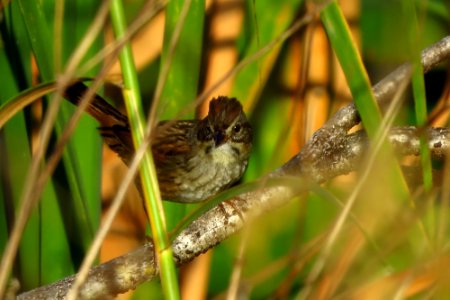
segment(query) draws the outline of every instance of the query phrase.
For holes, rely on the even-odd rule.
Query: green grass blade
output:
[[[23,278],[24,283],[22,287],[26,289],[55,280],[74,271],[73,259],[77,260],[89,245],[93,230],[93,224],[98,223],[99,217],[99,175],[99,167],[96,171],[88,173],[97,180],[90,180],[87,176],[80,178],[79,164],[77,160],[77,153],[71,145],[64,155],[64,168],[63,185],[59,186],[61,192],[58,199],[50,185],[45,188],[42,194],[42,199],[37,214],[39,220],[28,222],[28,227],[32,226],[34,233],[30,235],[25,228],[23,242],[34,241],[34,246],[22,247],[19,251],[19,258],[27,259],[26,263],[21,261],[21,265],[28,269],[20,275],[30,277],[31,280]],[[12,28],[19,30],[26,31],[38,65],[42,79],[47,80],[52,79],[54,75],[52,56],[52,49],[53,41],[47,27],[47,20],[44,14],[44,10],[40,3],[32,1],[17,1],[10,7],[17,8],[16,18],[22,16],[23,22],[18,23]],[[25,48],[28,43],[22,41],[20,49],[24,48],[25,55],[21,57],[21,63],[26,62],[29,64],[22,69],[31,72],[29,52],[30,48]],[[86,201],[86,191],[82,178],[89,181],[91,189],[91,209],[87,209]],[[69,185],[71,190],[70,195],[75,195],[76,202],[67,202],[68,191],[60,188]],[[84,149],[88,149],[87,154],[92,155],[89,144],[84,139],[83,144]],[[65,217],[61,217],[61,208],[68,208],[72,204],[75,209],[65,210]],[[21,90],[30,86],[30,80],[26,82],[21,81]],[[38,270],[30,271],[33,265],[32,258],[37,262]],[[21,70],[15,66],[12,77],[17,76]],[[92,144],[100,152],[100,144],[97,136],[97,141]],[[59,121],[61,131],[64,121],[62,117]],[[8,33],[2,30],[2,36],[6,37]],[[28,167],[19,168],[23,173]],[[22,249],[30,254],[22,255]],[[70,242],[67,236],[67,232],[72,237]],[[26,139],[27,133],[20,135]],[[94,131],[93,123],[90,132]],[[98,156],[94,161],[99,162]]]
[[[360,115],[362,122],[367,133],[370,138],[374,138],[379,132],[381,121],[381,114],[378,106],[375,100],[367,74],[358,51],[352,40],[350,31],[339,6],[336,1],[332,1],[331,3],[324,7],[321,13],[321,19],[333,49],[339,61],[344,73],[351,91],[355,105]],[[393,157],[384,157],[393,165],[392,172],[389,176],[392,176],[392,188],[397,194],[399,199],[408,199],[409,193],[398,163],[392,162]],[[382,148],[382,155],[393,153],[390,146],[386,141]]]
[[[2,206],[10,208],[4,212],[8,215],[2,215],[6,227],[2,231],[9,233],[12,228],[12,221],[15,217],[15,213],[18,207],[20,207],[19,200],[24,181],[23,170],[26,170],[31,160],[30,148],[24,115],[25,114],[21,113],[13,118],[3,129],[0,133],[1,155],[1,161],[0,165],[2,174]],[[39,285],[40,277],[40,260],[39,255],[40,249],[38,240],[40,223],[40,217],[36,212],[30,217],[27,228],[26,226],[23,236],[28,238],[23,239],[19,247],[14,269],[13,274],[22,281],[24,288],[31,288]],[[2,78],[0,102],[4,102],[6,97],[12,95],[18,91],[18,85],[17,78],[14,78],[14,74],[3,48],[0,55]],[[2,253],[3,255],[6,244],[2,244]]]
[[[65,211],[65,220],[69,220],[75,223],[77,230],[69,231],[76,250],[84,252],[89,246],[93,236],[95,222],[98,224],[99,202],[99,183],[97,179],[97,195],[96,199],[92,199],[91,203],[97,203],[96,213],[89,213],[87,208],[88,206],[85,201],[87,202],[85,182],[81,179],[80,172],[81,168],[76,149],[82,147],[81,145],[76,146],[77,142],[73,140],[67,144],[67,148],[63,155],[63,165],[59,168],[61,176],[53,177],[63,186],[68,185],[71,192],[69,195],[63,190],[59,190],[61,201],[67,202],[67,197],[72,200],[68,203],[71,207],[70,211]],[[33,1],[19,1],[22,13],[39,70],[40,74],[44,81],[49,81],[54,79],[54,74],[53,47],[47,46],[53,44],[53,40],[49,30],[48,23],[41,3]],[[55,126],[58,133],[61,133],[68,117],[67,110],[63,109],[56,122]],[[91,143],[84,139],[83,144],[87,149],[92,148],[88,145],[97,144],[97,154],[99,150],[99,141]],[[94,123],[91,123],[90,129],[85,132],[93,132],[95,127]],[[73,227],[73,224],[66,224],[67,228]],[[98,168],[95,173],[99,174]],[[95,218],[97,221],[90,219]],[[77,254],[78,257],[83,255]],[[95,153],[94,149],[91,153]]]
[[[422,32],[419,27],[415,4],[410,1],[401,1],[405,12],[405,15],[407,23],[411,25],[407,28],[409,48],[411,51],[409,55],[413,64],[412,84],[414,99],[416,124],[419,128],[427,125],[427,108],[425,86],[423,69],[421,63],[420,48],[417,46],[421,44]],[[432,170],[431,159],[426,136],[422,135],[420,142],[421,157],[423,180],[425,191],[430,191],[433,185],[432,178]]]
[[[247,24],[243,24],[253,29],[250,36],[246,36],[244,31],[242,36],[244,47],[243,57],[249,57],[261,48],[261,46],[265,45],[272,41],[290,26],[299,8],[303,2],[302,0],[290,0],[281,2],[272,1],[256,1],[252,3],[248,2],[250,14],[247,18]],[[245,66],[236,76],[231,94],[245,103],[245,107],[249,108],[254,106],[254,103],[262,91],[267,82],[271,71],[275,63],[282,45],[278,45],[260,59]]]
[[[166,16],[164,32],[164,40],[161,58],[160,70],[162,71],[166,64],[170,63],[168,72],[167,79],[161,78],[158,80],[166,80],[161,94],[161,98],[163,110],[158,116],[162,119],[172,119],[177,116],[181,108],[186,107],[197,96],[200,72],[200,67],[203,43],[203,31],[205,8],[205,0],[192,0],[189,7],[174,48],[172,48],[173,35],[180,22],[180,14],[183,8],[185,1],[179,0],[169,2],[166,8]],[[190,114],[181,116],[191,120],[194,116],[194,110],[190,110]]]
[[[39,205],[39,209],[33,213],[23,233],[23,238],[20,245],[13,275],[21,280],[21,287],[26,290],[45,283],[48,283],[73,272],[67,243],[55,245],[58,240],[56,236],[63,236],[65,241],[65,234],[60,232],[63,227],[56,204],[57,200],[52,184],[48,183],[43,192],[44,201]],[[0,103],[4,103],[9,98],[19,93],[19,91],[29,86],[31,78],[30,46],[28,42],[28,38],[19,9],[18,2],[13,2],[5,11],[4,18],[1,22],[1,28],[0,67],[2,75]],[[18,113],[2,130],[3,135],[1,139],[2,149],[1,161],[2,171],[5,180],[0,184],[2,185],[1,207],[9,207],[2,216],[8,228],[2,228],[2,231],[10,231],[12,226],[10,222],[14,217],[14,210],[17,211],[20,206],[18,202],[22,192],[25,177],[24,173],[28,168],[31,161],[30,148],[28,141],[28,133],[23,113]],[[45,255],[40,255],[47,251],[53,251],[51,268]],[[48,214],[53,217],[46,220],[43,214]],[[48,220],[51,224],[51,229],[46,231]],[[1,247],[2,251],[6,245],[2,243]],[[60,254],[55,256],[56,251]]]
[[[380,111],[373,95],[368,77],[359,54],[355,45],[352,41],[350,30],[336,1],[332,1],[331,3],[324,7],[321,13],[321,18],[333,49],[336,54],[344,73],[351,91],[355,105],[360,115],[364,127],[369,137],[372,138],[373,144],[372,148],[375,152],[369,157],[362,172],[359,184],[362,184],[367,178],[370,171],[376,172],[378,166],[385,165],[386,167],[383,171],[385,178],[389,178],[386,186],[393,197],[401,202],[409,199],[409,192],[398,163],[392,153],[392,147],[384,140],[379,140],[386,128],[382,128],[382,119]],[[345,221],[349,216],[350,211],[354,207],[359,191],[355,189],[351,197],[347,202],[345,208],[339,215],[325,247],[323,247],[321,257],[325,258],[330,254]],[[316,264],[311,276],[315,279],[322,271],[320,264]],[[390,117],[383,121],[389,121]],[[419,221],[419,227],[423,226]],[[375,161],[380,162],[375,165]]]
[[[348,84],[353,96],[354,101],[362,120],[362,122],[369,136],[373,139],[381,123],[381,113],[373,95],[368,76],[363,65],[362,60],[354,43],[353,43],[350,31],[340,8],[336,1],[332,1],[321,11],[321,19],[330,40],[332,47],[336,54],[347,79]]]
[[[151,153],[147,152],[143,159],[140,172],[143,190],[145,198],[145,204],[150,220],[151,227],[160,269],[160,276],[164,293],[167,299],[179,299],[178,283],[174,263],[172,251],[166,230],[165,218],[159,191],[153,159]],[[132,132],[133,140],[136,149],[143,143],[144,134],[145,118],[144,120],[138,81],[130,44],[126,43],[120,54],[120,60],[124,81],[124,98],[130,122],[130,127]],[[119,0],[112,0],[111,12],[113,27],[117,38],[123,37],[126,32],[126,23],[124,15],[123,3]]]
[[[79,182],[79,189],[82,194],[81,201],[74,202],[78,207],[77,220],[79,216],[85,218],[86,230],[91,232],[85,237],[85,245],[90,242],[96,229],[99,225],[100,221],[100,215],[101,201],[100,197],[101,183],[101,161],[102,141],[97,129],[98,123],[87,115],[83,115],[80,120],[68,144],[69,146],[68,150],[73,152],[71,160],[75,169],[76,180]],[[63,41],[62,54],[63,66],[66,66],[73,53],[73,49],[76,49],[80,42],[87,34],[101,4],[101,2],[86,0],[78,0],[75,5],[67,5],[64,14],[62,43]],[[104,42],[104,37],[101,33],[95,39],[85,54],[85,58],[81,62],[81,64],[91,58],[102,49]],[[64,102],[61,108],[63,113],[67,115],[66,119],[67,121],[75,110],[75,107],[68,103]],[[97,66],[88,72],[80,75],[84,76],[94,77],[101,66]]]
[[[98,125],[93,119],[86,115],[83,115],[66,146],[63,156],[63,173],[71,192],[70,196],[71,200],[68,204],[68,212],[64,215],[76,224],[77,232],[70,230],[72,244],[79,249],[79,253],[82,254],[89,248],[93,238],[94,233],[100,222],[100,213],[101,201],[100,196],[101,174],[101,139],[96,128]],[[67,122],[76,109],[70,103],[63,102],[61,106],[61,111],[56,127],[58,134],[62,133]],[[71,42],[64,41],[64,53],[67,56],[72,53],[66,53],[76,47],[75,43],[80,41],[74,38]],[[72,27],[86,29],[88,24],[84,24],[79,19]],[[70,27],[71,21],[65,20],[65,29]],[[73,16],[82,12],[76,11],[74,7],[72,12]],[[77,265],[81,262],[81,258],[85,255],[80,255],[79,260],[76,261]],[[96,8],[91,7],[90,11],[95,11]],[[66,36],[76,36],[74,33]],[[96,48],[100,49],[98,42]]]
[[[257,105],[258,98],[266,86],[270,86],[270,76],[275,66],[280,63],[279,54],[285,44],[280,43],[256,61],[245,66],[236,76],[231,95],[238,98],[244,105],[246,111],[251,113],[252,125],[259,130],[254,130],[253,149],[248,168],[244,176],[244,180],[255,179],[265,172],[281,164],[283,159],[288,159],[283,155],[286,151],[280,147],[280,141],[287,141],[285,128],[289,128],[288,122],[273,122],[278,116],[287,114],[290,107],[287,97],[281,100],[279,95],[274,95],[265,92],[261,100]],[[244,24],[246,28],[241,35],[241,40],[244,59],[250,57],[257,51],[280,36],[293,22],[299,7],[303,4],[303,0],[289,0],[282,3],[271,1],[260,2],[256,1],[247,1],[247,15]]]

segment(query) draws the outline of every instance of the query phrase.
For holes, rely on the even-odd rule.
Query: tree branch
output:
[[[360,122],[357,112],[352,103],[339,111],[321,128],[314,135],[301,151],[284,165],[267,175],[263,180],[296,175],[300,184],[295,185],[289,184],[263,187],[240,195],[211,209],[194,221],[175,238],[172,245],[175,260],[178,265],[188,262],[238,231],[251,219],[270,211],[288,202],[296,195],[307,190],[309,181],[319,183],[329,180],[339,175],[348,173],[356,169],[370,143],[362,130],[348,135],[349,130]],[[154,254],[153,244],[150,242],[134,251],[91,269],[89,276],[80,291],[79,298],[108,298],[135,288],[140,284],[157,276],[158,272]],[[413,127],[392,128],[388,137],[399,155],[419,155],[419,131]],[[372,88],[379,104],[383,106],[390,101],[398,86],[409,74],[411,65],[404,64]],[[77,275],[73,275],[57,282],[19,295],[17,299],[63,299]],[[450,37],[446,37],[439,42],[424,50],[422,54],[422,63],[425,71],[428,71],[450,56]],[[446,128],[427,129],[428,142],[432,156],[440,160],[450,148],[450,130]]]

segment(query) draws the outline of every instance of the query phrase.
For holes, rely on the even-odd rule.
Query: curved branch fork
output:
[[[339,111],[321,128],[314,135],[302,151],[281,167],[267,175],[264,179],[282,178],[286,176],[296,176],[299,183],[297,186],[291,184],[266,187],[240,195],[211,209],[194,221],[176,237],[172,245],[175,260],[178,265],[185,263],[211,248],[238,231],[251,219],[270,211],[290,201],[295,195],[307,190],[308,185],[307,180],[317,183],[329,180],[339,175],[353,171],[357,167],[369,145],[368,139],[362,130],[348,135],[347,131],[359,123],[359,117],[353,103]],[[153,244],[150,242],[125,255],[91,269],[89,276],[80,291],[79,298],[108,298],[135,288],[140,284],[157,276],[158,270],[155,259]],[[388,136],[389,140],[400,155],[419,155],[419,131],[413,127],[392,128]],[[389,102],[399,85],[410,72],[410,64],[404,64],[373,87],[375,96],[381,106]],[[76,274],[57,282],[19,295],[17,299],[63,299],[73,282]],[[450,56],[450,37],[446,37],[422,52],[422,64],[426,72]],[[426,133],[431,154],[435,158],[443,158],[450,146],[450,130],[446,128],[429,128]]]

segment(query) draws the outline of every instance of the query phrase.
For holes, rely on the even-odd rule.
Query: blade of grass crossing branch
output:
[[[423,69],[421,63],[420,49],[419,47],[422,34],[419,28],[415,2],[402,0],[403,10],[405,11],[404,16],[410,20],[406,23],[410,25],[406,27],[406,31],[408,34],[409,49],[411,49],[410,57],[413,64],[412,84],[415,108],[416,125],[420,128],[426,125],[427,121],[427,109]],[[432,169],[430,153],[425,135],[422,135],[420,139],[421,162],[422,164],[423,179],[425,191],[430,191],[432,187]]]
[[[403,0],[401,4],[404,11],[407,37],[408,48],[410,51],[406,54],[412,63],[412,87],[414,99],[415,117],[417,128],[423,128],[427,125],[427,107],[423,69],[421,63],[421,57],[420,44],[423,30],[420,30],[417,16],[416,3],[411,1]],[[422,168],[423,185],[425,193],[429,193],[433,187],[432,168],[430,152],[428,145],[427,138],[423,131],[420,137],[420,157]],[[420,230],[425,233],[435,231],[437,221],[435,211],[430,209],[424,220],[420,225]],[[427,238],[429,245],[433,244],[428,235]],[[415,206],[414,201],[411,206]]]
[[[351,91],[355,105],[359,113],[365,129],[370,138],[374,138],[380,129],[381,119],[381,113],[373,95],[369,79],[356,46],[352,40],[351,33],[340,8],[336,1],[332,1],[322,9],[320,16],[325,29],[334,51],[343,70]],[[408,190],[400,169],[398,163],[391,162],[392,168],[388,175],[392,177],[392,188],[398,199],[408,199]],[[386,153],[383,159],[393,160],[391,148],[389,144],[385,142],[380,153]]]
[[[329,39],[346,77],[353,96],[355,105],[360,115],[365,129],[370,137],[374,137],[381,123],[381,114],[372,92],[370,82],[355,44],[352,39],[350,31],[342,13],[336,1],[333,1],[323,9],[321,13],[321,18]]]
[[[199,0],[186,1],[182,0],[174,0],[169,2],[166,8],[166,13],[163,48],[161,58],[159,84],[163,84],[160,98],[161,103],[158,107],[162,108],[160,113],[157,113],[157,117],[166,120],[174,119],[183,108],[188,107],[190,103],[197,95],[199,83],[200,69],[203,44],[203,31],[205,8],[205,0]],[[167,201],[163,203],[166,213],[168,230],[171,230],[185,214],[186,209],[186,205]],[[190,119],[194,118],[194,109],[192,109],[190,114],[181,116],[182,119]],[[182,15],[187,8],[187,12],[185,16]],[[164,68],[168,68],[166,74]]]
[[[148,212],[160,270],[160,276],[164,294],[167,299],[179,299],[179,293],[176,272],[174,264],[172,251],[166,230],[165,218],[157,180],[156,173],[151,153],[147,152],[143,159],[140,171],[143,191],[145,198],[145,205]],[[130,123],[134,143],[136,148],[143,142],[145,123],[140,96],[140,92],[130,44],[126,43],[120,54],[120,60],[124,81],[124,97]],[[121,0],[112,0],[111,13],[113,28],[117,39],[119,39],[125,35],[126,31],[126,23],[124,15],[123,4]]]

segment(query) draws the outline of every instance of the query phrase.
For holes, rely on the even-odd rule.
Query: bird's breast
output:
[[[235,182],[240,179],[246,168],[247,164],[247,159],[241,160],[232,145],[225,143],[218,147],[213,147],[210,151],[206,151],[192,158],[189,164],[191,165],[189,173],[177,179],[179,186],[180,197],[184,198],[184,202],[195,202],[203,200],[221,191]]]

